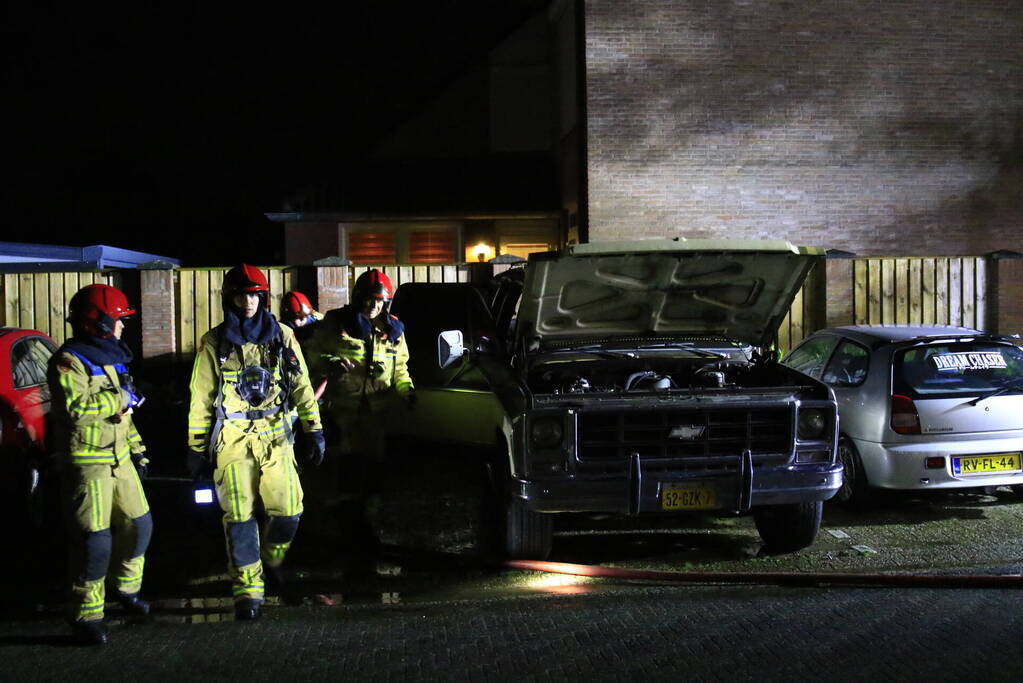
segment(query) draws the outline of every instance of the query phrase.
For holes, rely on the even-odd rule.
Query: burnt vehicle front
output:
[[[653,241],[575,245],[561,252],[531,255],[520,284],[512,281],[488,297],[496,329],[511,329],[500,353],[487,335],[485,346],[450,329],[439,336],[439,365],[476,367],[501,406],[496,453],[505,524],[505,551],[515,557],[544,557],[550,552],[554,513],[596,513],[641,516],[712,510],[752,512],[761,538],[773,550],[790,551],[812,544],[819,528],[823,503],[840,488],[842,468],[836,461],[837,418],[834,397],[824,384],[777,363],[766,350],[808,272],[822,253],[781,242]],[[476,425],[487,422],[488,411],[477,410],[470,419]],[[506,328],[501,316],[516,313]]]

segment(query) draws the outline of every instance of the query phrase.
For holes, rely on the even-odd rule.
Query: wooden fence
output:
[[[820,300],[825,279],[824,262],[820,262],[809,274],[803,286],[796,294],[788,312],[779,327],[777,337],[777,348],[784,353],[791,349],[811,332],[823,326],[823,322],[818,312]]]
[[[223,320],[222,290],[224,277],[229,268],[184,268],[176,271],[176,316],[177,354],[190,355],[194,353],[199,341],[204,334]],[[276,314],[279,310],[283,293],[295,288],[297,268],[291,267],[268,267],[260,269],[267,278],[270,286],[270,309]]]
[[[987,257],[931,257],[887,258],[871,257],[822,261],[808,277],[778,331],[778,348],[786,352],[812,331],[826,326],[833,317],[828,290],[847,292],[841,324],[947,324],[986,329],[997,278]],[[122,288],[133,302],[140,302],[138,270],[90,272],[8,273],[2,275],[3,326],[35,328],[47,333],[60,343],[71,333],[66,321],[68,300],[80,287],[98,282]],[[184,359],[193,354],[201,335],[222,320],[222,284],[227,268],[190,268],[173,271],[173,305],[168,304],[168,319],[172,319],[174,356]],[[395,287],[407,282],[467,282],[482,274],[471,272],[484,264],[331,266],[333,277],[350,288],[361,273],[376,267],[388,275]],[[304,267],[268,267],[262,269],[270,283],[272,311],[279,311],[282,294],[288,290],[315,287],[314,278],[300,278]],[[493,265],[494,274],[508,268],[504,265]],[[315,301],[315,290],[306,292]],[[1011,333],[1019,330],[993,330]]]
[[[989,263],[987,257],[916,257],[894,258],[867,257],[851,259],[852,266],[848,271],[849,282],[843,282],[832,274],[837,261],[831,260],[824,263],[825,269],[815,268],[796,297],[778,332],[778,348],[783,351],[791,349],[810,333],[827,325],[826,299],[828,286],[852,292],[851,315],[846,324],[869,325],[952,325],[986,330],[989,325],[987,308],[991,290],[988,279]]]
[[[853,260],[854,282],[853,288],[854,320],[856,324],[914,324],[918,325],[944,324],[985,329],[987,322],[987,259],[983,257],[917,257],[913,258],[863,258]]]
[[[355,281],[360,274],[371,269],[381,270],[391,281],[395,288],[407,282],[424,282],[443,283],[468,282],[470,278],[469,267],[465,264],[448,264],[446,265],[360,265],[351,267],[350,285],[354,285]]]
[[[46,333],[60,344],[71,335],[70,325],[66,323],[70,299],[80,288],[91,284],[100,283],[122,288],[125,277],[123,271],[95,272],[3,273],[2,278],[3,319],[2,326],[32,328]]]
[[[179,356],[188,356],[194,353],[203,334],[223,319],[222,296],[223,277],[229,268],[184,268],[176,271],[176,351]],[[466,282],[470,278],[466,265],[446,264],[442,265],[372,265],[341,267],[348,275],[350,289],[358,275],[370,269],[375,268],[385,273],[396,287],[405,282]],[[261,269],[269,282],[271,293],[270,308],[276,315],[279,311],[283,293],[298,288],[299,267],[267,267]],[[314,292],[307,292],[315,302]]]

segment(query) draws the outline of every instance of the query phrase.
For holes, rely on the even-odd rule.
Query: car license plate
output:
[[[998,472],[1021,471],[1021,453],[996,453],[987,455],[964,457],[952,457],[953,473],[956,475],[968,475]]]
[[[662,510],[692,510],[715,509],[717,505],[715,492],[712,488],[693,486],[667,486],[662,489]]]

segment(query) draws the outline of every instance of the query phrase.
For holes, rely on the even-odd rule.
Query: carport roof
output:
[[[93,245],[84,247],[10,242],[0,242],[0,272],[31,272],[97,270],[109,268],[135,268],[143,264],[155,261],[161,261],[171,265],[180,266],[180,261],[174,258],[102,245]]]

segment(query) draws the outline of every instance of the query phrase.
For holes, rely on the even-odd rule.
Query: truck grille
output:
[[[737,466],[738,456],[748,449],[753,455],[755,464],[784,462],[792,451],[792,409],[787,407],[766,409],[729,409],[666,411],[586,412],[578,414],[578,458],[581,463],[624,464],[632,453],[637,453],[645,462],[645,467],[657,466],[656,460],[673,461],[662,463],[673,468],[727,471]]]

